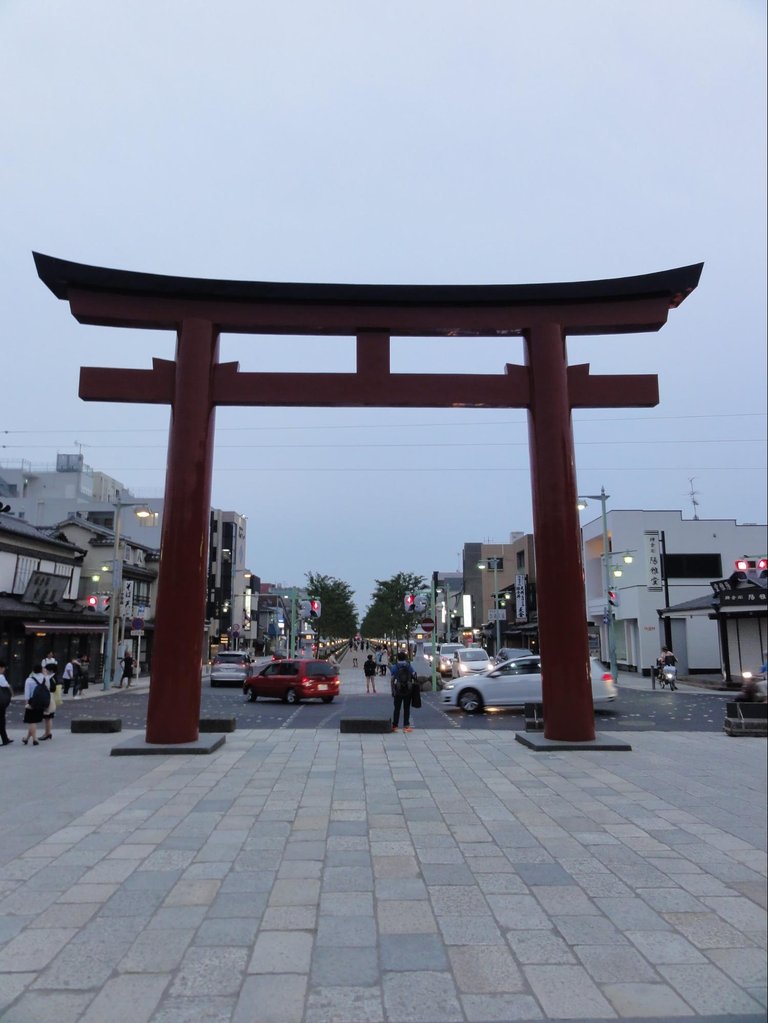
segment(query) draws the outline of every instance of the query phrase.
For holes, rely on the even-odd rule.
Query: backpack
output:
[[[47,686],[42,682],[37,682],[33,691],[29,699],[29,705],[33,710],[46,711],[49,706],[51,698],[51,693]]]
[[[398,695],[405,696],[410,692],[412,684],[412,672],[409,664],[404,662],[398,666],[395,676],[395,681],[396,691]]]

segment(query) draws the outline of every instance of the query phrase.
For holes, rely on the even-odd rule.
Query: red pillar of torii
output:
[[[197,740],[198,731],[215,411],[217,405],[263,406],[528,408],[540,645],[544,684],[545,735],[548,739],[583,742],[595,738],[571,416],[572,408],[651,407],[659,403],[656,375],[591,376],[588,365],[567,365],[566,336],[656,331],[698,284],[702,264],[641,276],[586,282],[499,286],[376,286],[243,282],[171,277],[94,267],[34,254],[38,275],[58,298],[69,300],[72,313],[80,323],[172,330],[177,336],[175,361],[154,359],[152,370],[81,368],[80,397],[86,400],[170,404],[171,417],[152,670],[146,734],[147,743],[178,744]],[[242,373],[235,363],[219,363],[219,336],[221,332],[356,337],[357,363],[355,373]],[[526,365],[507,365],[505,374],[391,374],[390,336],[523,337]]]

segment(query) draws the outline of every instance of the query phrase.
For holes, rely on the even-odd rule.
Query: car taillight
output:
[[[613,677],[610,673],[606,673],[602,675],[602,681],[605,682],[613,682]]]
[[[310,684],[312,680],[308,677],[302,677],[300,680],[300,685],[305,686]]]

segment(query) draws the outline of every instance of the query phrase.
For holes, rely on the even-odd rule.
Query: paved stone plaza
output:
[[[213,756],[109,757],[120,736],[56,733],[54,741],[25,749],[19,741],[0,751],[3,785],[0,926],[0,1019],[5,1023],[485,1023],[510,1020],[711,1017],[766,1018],[766,742],[714,733],[643,732],[632,736],[633,753],[531,753],[506,732],[447,730],[364,736],[286,728],[236,731]]]

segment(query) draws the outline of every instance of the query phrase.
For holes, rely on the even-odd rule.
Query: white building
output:
[[[670,647],[678,658],[680,674],[720,673],[722,662],[717,624],[706,615],[674,610],[675,606],[712,594],[711,582],[731,576],[738,558],[765,555],[768,544],[767,525],[741,524],[725,519],[683,519],[681,511],[608,510],[607,515],[611,588],[616,593],[615,630],[617,661],[620,667],[647,672],[664,644]],[[603,530],[601,516],[583,524],[582,536],[588,618],[599,632],[601,657],[608,661],[606,612],[609,606],[603,575]],[[660,618],[659,611],[672,608],[667,624]]]

